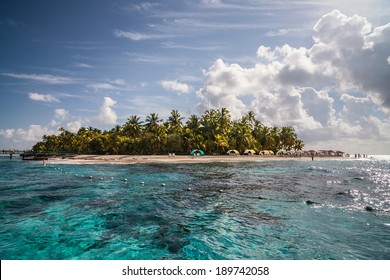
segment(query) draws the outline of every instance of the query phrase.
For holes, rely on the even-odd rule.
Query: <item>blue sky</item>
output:
[[[77,0],[43,1],[3,0],[0,4],[0,94],[2,106],[0,113],[0,149],[29,148],[45,134],[56,133],[59,126],[76,132],[82,125],[110,129],[116,124],[123,124],[130,115],[137,114],[143,118],[153,111],[165,119],[172,109],[178,109],[184,117],[193,114],[201,115],[205,109],[227,107],[235,119],[252,109],[261,121],[269,125],[293,125],[309,149],[338,149],[353,153],[390,154],[390,5],[387,0],[337,1],[317,1],[211,0],[129,1]]]

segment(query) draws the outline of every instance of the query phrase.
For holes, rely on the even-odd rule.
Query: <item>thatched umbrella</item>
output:
[[[236,150],[229,150],[227,153],[227,155],[240,155],[240,153]]]
[[[244,155],[255,155],[256,153],[256,151],[252,149],[247,149],[246,151],[245,149]]]

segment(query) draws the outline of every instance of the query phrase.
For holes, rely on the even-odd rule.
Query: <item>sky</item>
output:
[[[304,149],[326,149],[341,150],[349,153],[390,154],[390,2],[386,0],[330,0],[326,1],[308,0],[168,0],[164,1],[96,0],[1,0],[0,5],[0,149],[28,149],[45,135],[58,133],[59,126],[76,133],[80,127],[95,127],[103,130],[124,124],[130,115],[138,115],[143,119],[152,112],[166,120],[173,108],[187,118],[192,114],[201,115],[206,109],[227,107],[235,120],[252,110],[262,123],[272,126],[292,125],[306,145]]]

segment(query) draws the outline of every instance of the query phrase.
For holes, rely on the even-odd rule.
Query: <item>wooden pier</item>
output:
[[[23,160],[46,160],[49,158],[61,157],[62,158],[67,158],[75,156],[75,154],[71,153],[64,153],[58,152],[60,153],[52,152],[27,152],[20,154],[20,158],[21,156]]]

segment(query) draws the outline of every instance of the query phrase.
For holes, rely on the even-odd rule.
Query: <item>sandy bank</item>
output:
[[[219,156],[201,156],[179,155],[174,156],[164,155],[76,155],[78,156],[63,159],[61,158],[51,158],[47,161],[50,163],[77,164],[124,164],[147,163],[198,163],[221,162],[239,162],[262,161],[298,160],[299,161],[312,161],[311,157],[290,157],[268,156],[261,156],[257,155],[249,156],[244,155],[236,156],[221,155]],[[351,158],[337,157],[314,157],[314,160],[347,160]]]

